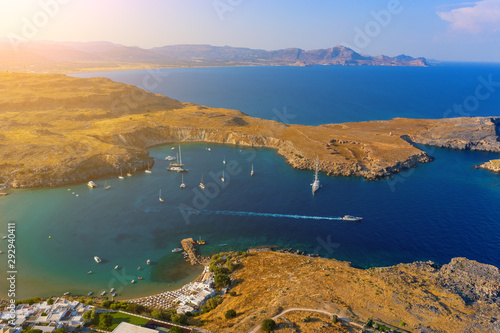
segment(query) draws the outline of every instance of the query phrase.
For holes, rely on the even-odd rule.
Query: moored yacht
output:
[[[94,181],[90,181],[87,183],[88,187],[92,188],[96,188],[97,186],[97,185]]]
[[[320,183],[318,177],[319,159],[318,157],[316,161],[315,175],[314,182],[311,184],[312,188],[312,193],[314,194],[320,187]]]
[[[101,263],[102,260],[97,256],[94,256],[94,261],[95,259],[96,263]]]
[[[205,188],[203,177],[203,173],[201,177],[201,183],[200,181],[199,187],[204,190]]]
[[[183,174],[182,177],[180,187],[182,189],[186,187],[186,186],[183,180]]]

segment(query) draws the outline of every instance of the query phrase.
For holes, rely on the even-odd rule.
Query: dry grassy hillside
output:
[[[164,96],[146,92],[136,87],[101,78],[74,78],[63,75],[45,74],[0,73],[0,186],[22,187],[53,186],[85,181],[93,178],[119,174],[121,170],[143,169],[150,163],[147,148],[153,145],[179,141],[198,141],[274,148],[292,167],[313,170],[317,156],[320,160],[320,170],[331,175],[358,176],[374,179],[390,175],[433,159],[408,142],[413,141],[465,149],[477,149],[500,151],[495,129],[495,118],[464,118],[437,120],[396,119],[385,121],[316,126],[286,125],[278,122],[253,118],[235,110],[210,108],[190,103],[182,103]]]
[[[401,332],[497,332],[500,328],[500,275],[498,268],[462,258],[454,258],[450,264],[440,267],[430,262],[405,264],[385,268],[361,269],[353,268],[347,263],[330,259],[314,258],[294,254],[270,252],[257,252],[241,260],[241,266],[231,275],[235,285],[230,290],[236,292],[236,296],[225,295],[223,303],[207,314],[202,315],[200,319],[206,321],[204,327],[214,332],[252,332],[263,319],[284,313],[276,322],[290,326],[293,322],[294,332],[336,332],[359,331],[370,318],[379,324]],[[342,321],[334,325],[330,315],[310,311],[306,309],[319,310],[338,316]],[[224,313],[233,308],[238,316],[233,319],[224,319]],[[291,332],[290,328],[283,327],[276,332]],[[315,320],[304,321],[308,315]],[[285,312],[297,308],[305,310]],[[348,320],[353,324],[347,325]]]

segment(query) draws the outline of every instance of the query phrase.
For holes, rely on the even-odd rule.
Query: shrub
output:
[[[112,303],[111,301],[107,300],[102,302],[102,306],[105,308],[110,308],[110,306]]]
[[[180,324],[185,325],[187,322],[187,316],[183,314],[178,314],[176,313],[171,316],[171,321],[176,324]]]
[[[261,323],[261,328],[264,332],[268,332],[273,331],[276,325],[275,321],[271,319],[264,319]]]
[[[183,332],[182,328],[181,328],[177,326],[174,326],[170,328],[169,332],[172,333],[181,333]]]
[[[48,305],[50,305],[54,304],[54,300],[52,299],[48,299],[47,302]]]
[[[231,309],[229,310],[227,310],[225,314],[225,318],[227,319],[231,319],[236,317],[236,315],[237,315],[235,310]]]
[[[234,291],[231,291],[229,294],[229,295],[234,297],[235,296],[238,294]]]
[[[333,323],[336,323],[334,324],[338,323],[339,320],[338,319],[337,315],[334,315],[332,318]]]

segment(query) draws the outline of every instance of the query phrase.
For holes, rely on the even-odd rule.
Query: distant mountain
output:
[[[39,72],[57,72],[126,69],[145,67],[194,66],[238,66],[255,65],[288,66],[339,65],[406,66],[428,66],[426,58],[415,58],[405,55],[400,55],[396,57],[362,55],[345,46],[336,46],[328,49],[308,50],[293,48],[270,51],[226,46],[196,45],[173,45],[147,49],[125,46],[108,42],[45,42],[33,41],[13,44],[4,39],[0,43],[0,70],[9,70],[14,71],[25,70]]]

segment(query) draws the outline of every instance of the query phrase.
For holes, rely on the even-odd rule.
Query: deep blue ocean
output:
[[[435,161],[404,172],[390,179],[375,181],[352,178],[319,176],[323,186],[313,197],[310,186],[314,172],[291,169],[273,150],[193,143],[182,144],[183,160],[190,172],[183,176],[187,189],[180,189],[181,175],[166,172],[165,155],[175,154],[171,145],[152,147],[149,153],[156,159],[151,175],[140,171],[124,180],[113,178],[95,180],[99,185],[110,184],[112,189],[106,192],[102,186],[92,190],[83,184],[53,189],[18,190],[0,200],[1,228],[9,221],[16,221],[19,270],[18,277],[22,296],[51,295],[68,291],[84,294],[116,287],[123,298],[140,296],[175,287],[192,279],[200,271],[183,263],[179,255],[170,253],[183,237],[204,238],[208,243],[201,251],[207,255],[225,249],[244,250],[251,246],[268,245],[288,247],[347,261],[358,267],[384,266],[429,259],[443,265],[454,257],[461,256],[500,267],[500,175],[473,167],[489,159],[500,158],[499,154],[420,147],[434,157]],[[235,108],[253,116],[293,123],[308,124],[389,119],[394,117],[435,118],[446,116],[500,116],[500,86],[478,87],[484,81],[500,82],[500,66],[483,64],[449,64],[429,68],[383,67],[272,67],[194,68],[84,74],[80,77],[102,76],[141,87],[177,99],[215,107]],[[346,222],[319,218],[346,215],[363,216],[363,222]],[[460,111],[453,111],[453,106],[475,102],[474,97],[479,101]],[[202,193],[197,186],[203,173],[207,187]],[[93,262],[95,254],[104,259],[100,266]],[[220,183],[221,170],[225,170],[226,182]],[[190,208],[201,208],[200,214],[191,214]],[[165,204],[157,200],[160,187]],[[140,283],[132,285],[128,281],[142,277]],[[0,250],[6,252],[6,243],[0,242]],[[145,266],[146,259],[151,259],[155,265]],[[123,268],[119,272],[112,270],[116,264]],[[249,174],[253,162],[255,177]],[[90,269],[96,274],[86,275]]]

